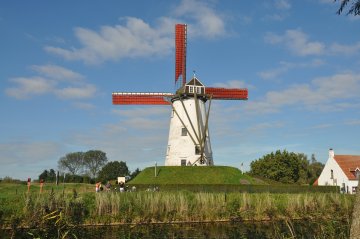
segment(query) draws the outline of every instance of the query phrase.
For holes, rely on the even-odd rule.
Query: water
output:
[[[335,238],[349,238],[349,224],[345,222],[327,220],[322,222],[312,222],[305,220],[297,220],[299,221],[253,222],[238,222],[216,223],[194,223],[172,224],[128,225],[87,228],[80,237],[94,238],[108,238],[112,239],[119,238],[194,238],[232,238],[236,239],[247,238],[254,238],[258,239],[265,238],[324,238],[328,239]]]
[[[76,234],[77,238],[96,239],[100,238],[113,239],[124,238],[128,239],[137,238],[154,238],[158,239],[165,238],[187,238],[191,239],[206,238],[232,238],[236,239],[249,238],[254,238],[258,239],[267,238],[304,238],[308,239],[313,238],[323,238],[329,239],[334,238],[338,239],[345,238],[349,238],[349,233],[350,223],[346,221],[338,221],[330,219],[322,220],[308,220],[261,222],[244,222],[240,221],[217,223],[188,223],[166,224],[121,225],[115,226],[95,226],[79,227],[72,231]],[[29,235],[27,230],[17,230],[14,235],[11,230],[0,231],[0,238],[10,238],[12,234],[16,238],[57,238],[56,231],[37,231],[32,229],[33,236]],[[65,237],[69,239],[74,237]]]

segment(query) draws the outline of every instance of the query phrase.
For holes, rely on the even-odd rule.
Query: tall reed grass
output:
[[[149,222],[197,221],[241,220],[264,220],[289,218],[293,219],[302,218],[331,218],[335,213],[344,219],[349,219],[353,208],[353,199],[347,195],[331,193],[292,194],[246,193],[195,193],[184,191],[178,192],[153,192],[119,193],[98,193],[95,197],[95,203],[96,213],[92,215],[99,222],[105,218],[110,222],[132,222],[136,223]]]

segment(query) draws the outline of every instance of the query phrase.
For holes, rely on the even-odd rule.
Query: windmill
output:
[[[174,93],[169,93],[149,92],[145,93],[135,92],[116,92],[112,93],[112,102],[116,105],[170,105],[172,108],[167,149],[166,153],[165,166],[185,166],[189,165],[196,166],[209,166],[214,165],[210,140],[208,123],[211,104],[212,100],[248,100],[248,89],[230,88],[207,87],[194,75],[190,81],[186,83],[186,59],[187,37],[187,24],[175,24],[175,85],[179,89]]]

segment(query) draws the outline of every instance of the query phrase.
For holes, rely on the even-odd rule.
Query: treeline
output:
[[[116,161],[108,162],[107,158],[106,153],[99,150],[90,150],[86,152],[77,152],[69,153],[59,159],[58,163],[58,167],[61,173],[57,172],[53,169],[48,170],[44,170],[39,176],[39,180],[44,180],[47,182],[63,182],[86,183],[93,183],[96,181],[100,181],[104,182],[109,180],[113,180],[120,176],[128,176],[130,179],[136,176],[140,171],[138,168],[133,172],[130,172],[125,162],[121,161]]]
[[[311,160],[308,160],[306,155],[302,153],[287,152],[286,150],[282,151],[279,150],[274,153],[273,152],[262,157],[250,163],[250,173],[251,175],[284,183],[312,184],[318,178],[322,171],[324,164],[317,161],[314,154],[311,156]]]

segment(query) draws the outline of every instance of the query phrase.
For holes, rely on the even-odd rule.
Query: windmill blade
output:
[[[184,86],[186,82],[186,57],[187,37],[187,25],[185,24],[176,24],[175,27],[175,79],[175,85],[179,78],[181,74],[182,78],[182,85],[180,86]]]
[[[206,87],[206,91],[205,89],[206,94],[211,95],[212,95],[212,99],[219,100],[248,100],[248,91],[247,89],[233,88],[228,88],[210,87]]]
[[[171,93],[143,93],[119,92],[116,92],[112,93],[112,101],[114,105],[168,105],[172,104],[166,99],[173,97],[174,95]]]

